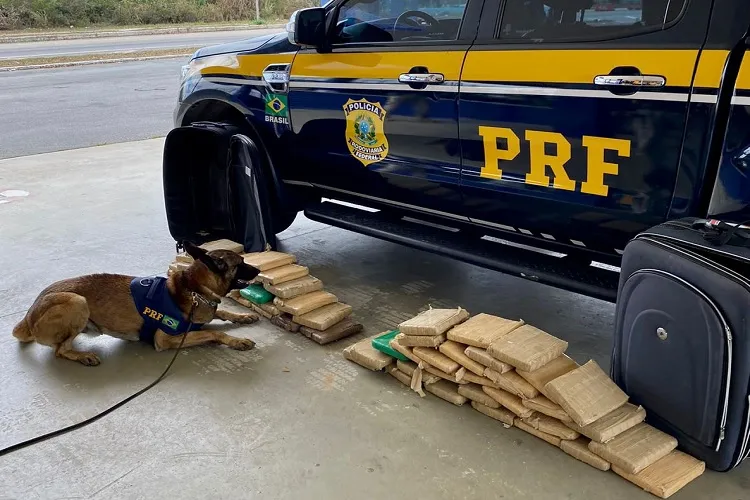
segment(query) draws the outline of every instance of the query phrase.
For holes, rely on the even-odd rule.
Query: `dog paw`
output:
[[[229,348],[237,350],[245,351],[253,349],[255,346],[255,342],[249,339],[233,338],[226,344]]]
[[[237,314],[237,315],[232,322],[238,324],[251,324],[256,322],[260,319],[257,315],[253,314]]]
[[[98,366],[101,362],[99,358],[96,354],[92,353],[80,353],[77,360],[82,364],[86,366]]]

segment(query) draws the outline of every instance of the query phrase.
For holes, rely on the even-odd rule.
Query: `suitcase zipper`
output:
[[[631,277],[640,274],[651,273],[664,276],[668,278],[679,282],[692,290],[703,298],[711,307],[720,320],[723,326],[727,344],[727,357],[726,384],[722,414],[719,431],[719,436],[715,450],[718,452],[725,437],[726,422],[728,417],[728,412],[729,398],[731,386],[732,362],[733,355],[732,348],[732,334],[728,323],[718,307],[707,295],[694,285],[683,279],[671,273],[665,271],[654,269],[642,269],[632,274]]]
[[[645,233],[637,236],[633,239],[641,239],[667,248],[684,254],[705,265],[728,275],[741,285],[750,290],[750,282],[738,273],[720,264],[712,262],[694,251],[664,242],[658,240],[661,238],[672,241],[684,243],[691,246],[691,243],[668,236],[659,235],[650,233]],[[737,257],[736,255],[718,250],[715,252],[729,256]],[[692,245],[696,248],[704,249],[701,247]]]
[[[745,429],[745,433],[743,443],[735,467],[736,467],[742,462],[746,459],[750,458],[750,449],[747,447],[750,443],[750,395],[748,398],[748,408]]]
[[[633,239],[643,239],[654,242],[659,238],[681,243],[682,244],[696,249],[709,251],[708,247],[701,246],[686,240],[679,239],[672,236],[658,234],[656,233],[641,233]],[[736,254],[724,250],[720,248],[710,248],[710,251],[733,259],[748,262],[748,259],[741,258]],[[749,288],[750,288],[750,282],[744,279],[738,274],[730,269],[718,264],[713,264],[727,272],[733,274]],[[701,232],[691,228],[687,228],[674,224],[665,223],[664,225],[669,225],[682,228],[699,233]],[[692,250],[684,249],[684,250],[692,253]],[[676,247],[668,246],[668,248],[674,248]]]

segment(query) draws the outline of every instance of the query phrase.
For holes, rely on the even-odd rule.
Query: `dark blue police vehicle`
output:
[[[175,121],[176,128],[209,122],[249,136],[260,151],[275,233],[286,229],[300,210],[312,219],[608,300],[616,298],[618,275],[591,262],[618,265],[626,243],[640,232],[668,220],[690,216],[750,220],[750,117],[750,57],[746,56],[750,3],[731,0],[335,0],[322,7],[295,12],[285,32],[198,50],[184,68]],[[193,214],[189,234],[206,239],[220,235],[242,240],[237,228],[247,226],[234,206],[232,182],[220,174],[227,141],[207,144],[192,136],[189,140],[168,142],[167,159],[198,175],[189,188]],[[345,201],[379,210],[365,211],[320,199]],[[180,225],[174,210],[167,210],[172,229]]]
[[[164,145],[165,199],[170,230],[175,239],[205,240],[227,236],[256,249],[258,229],[267,235],[285,230],[300,211],[314,220],[617,303],[610,374],[635,403],[646,407],[650,423],[677,437],[681,447],[715,470],[728,471],[750,456],[750,232],[741,223],[750,219],[750,2],[742,0],[333,0],[324,7],[296,11],[285,33],[199,50],[185,66],[173,131]]]

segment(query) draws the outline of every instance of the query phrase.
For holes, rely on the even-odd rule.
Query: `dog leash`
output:
[[[48,440],[84,427],[100,419],[125,405],[146,392],[155,386],[164,379],[170,370],[183,346],[189,332],[193,324],[193,316],[195,308],[198,306],[198,294],[192,291],[192,302],[188,318],[189,325],[188,330],[183,336],[177,349],[173,357],[159,377],[147,386],[103,411],[89,418],[61,429],[15,444],[0,450],[0,456],[4,456],[19,450]]]

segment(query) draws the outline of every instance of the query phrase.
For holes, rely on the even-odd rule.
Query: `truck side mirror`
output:
[[[318,48],[324,45],[325,37],[325,26],[326,10],[323,8],[308,8],[295,11],[291,16],[289,21],[286,26],[288,37],[290,43],[304,47],[311,47]]]

